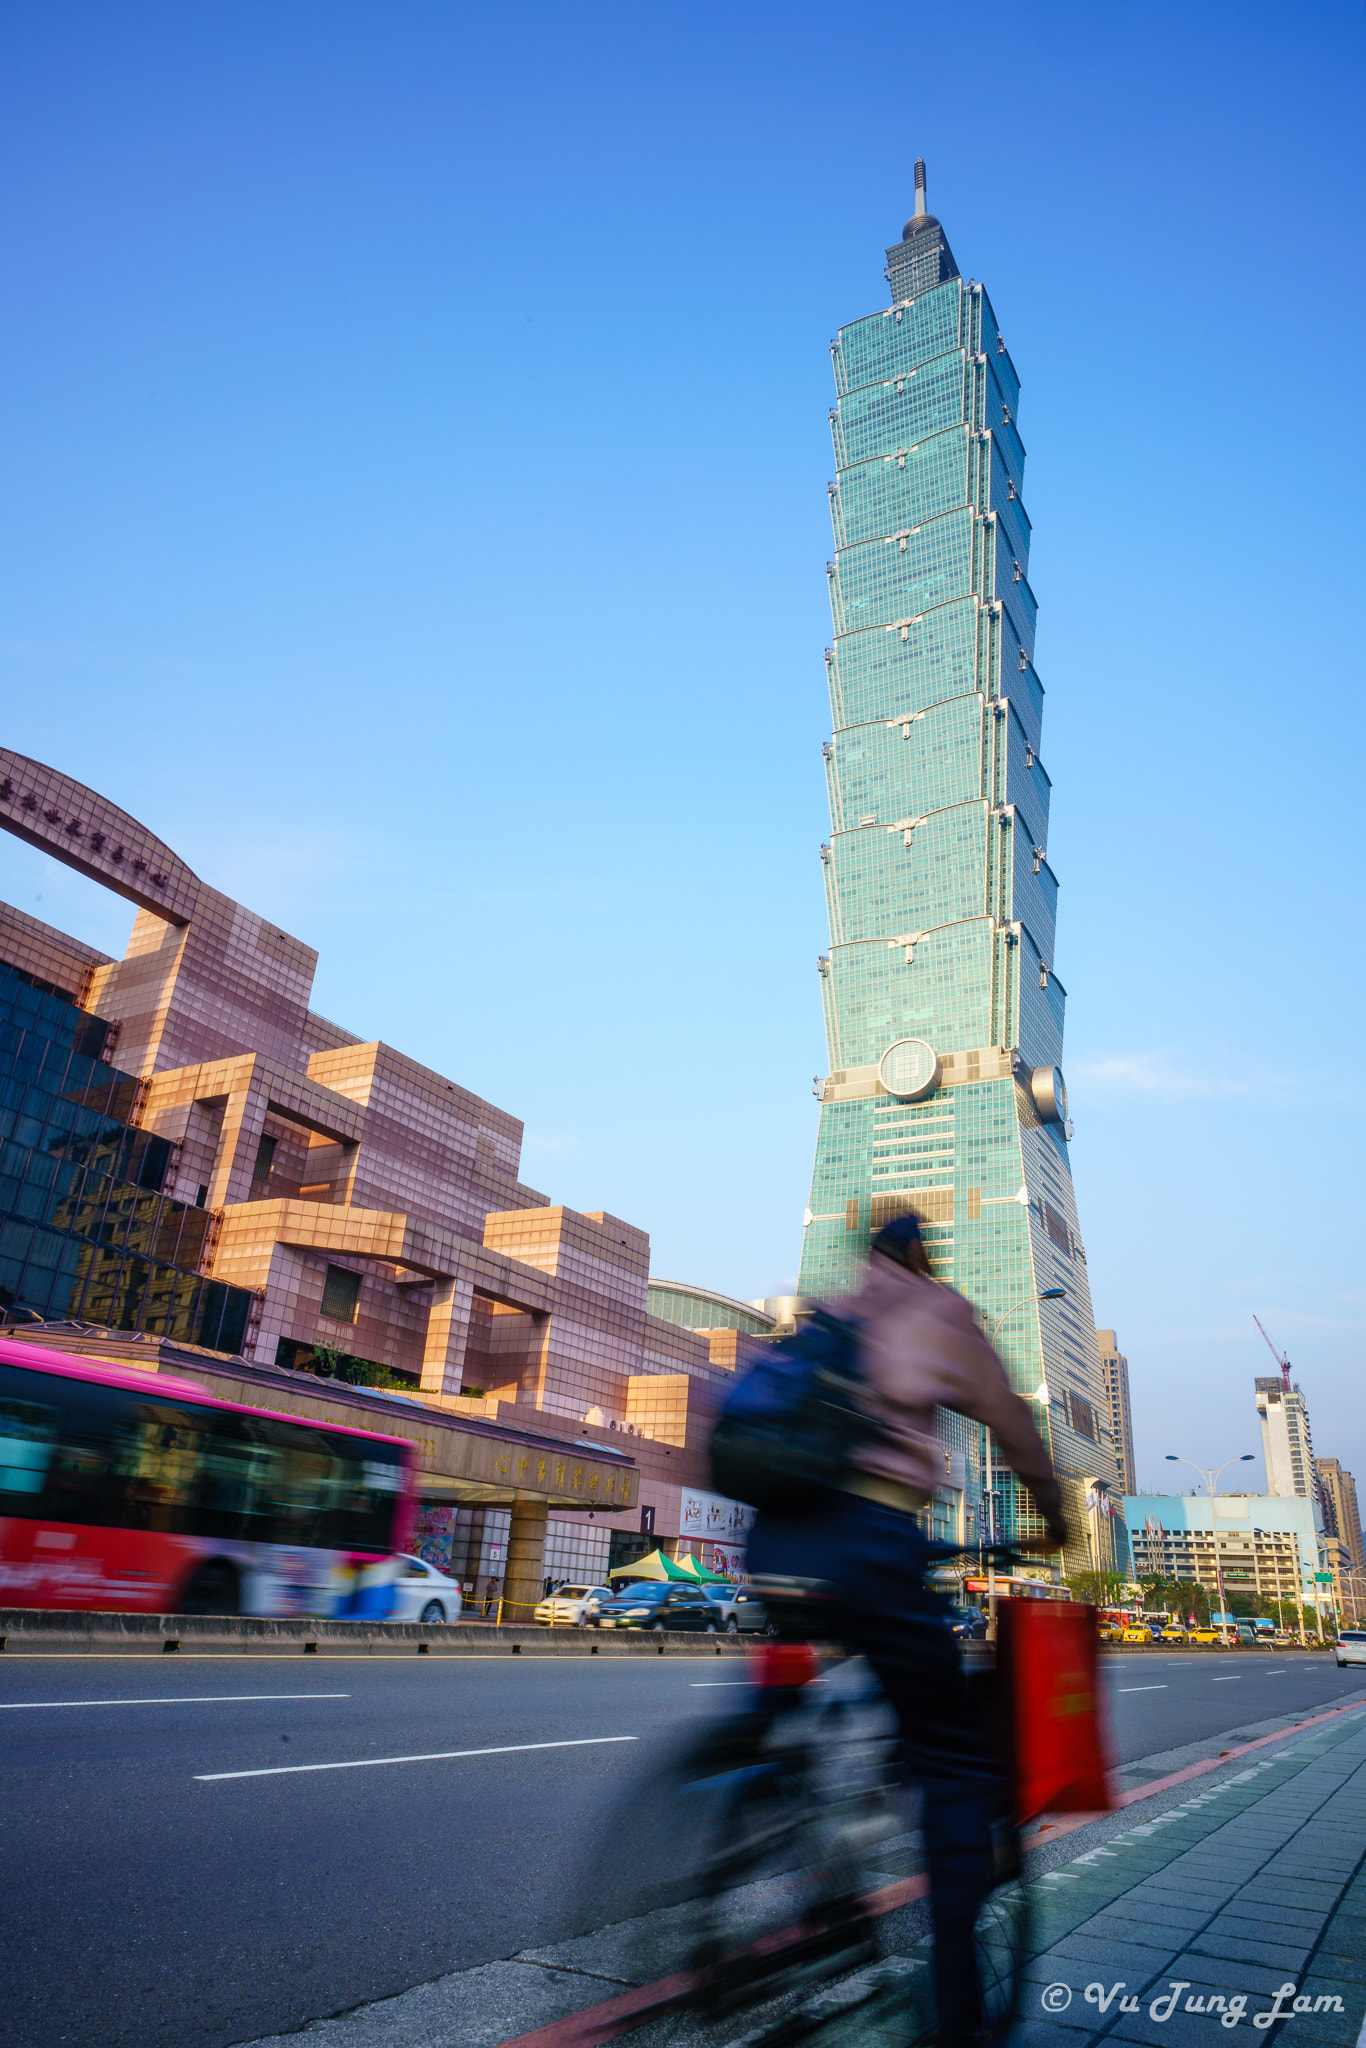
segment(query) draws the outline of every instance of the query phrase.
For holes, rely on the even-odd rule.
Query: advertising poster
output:
[[[452,1553],[452,1542],[457,1510],[451,1506],[418,1506],[412,1540],[413,1554],[438,1570],[449,1572]]]
[[[680,1537],[695,1537],[741,1545],[755,1519],[755,1511],[748,1506],[721,1496],[685,1487],[681,1493],[680,1518]]]

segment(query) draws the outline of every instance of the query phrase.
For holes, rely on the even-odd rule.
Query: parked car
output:
[[[742,1585],[737,1587],[731,1605],[739,1633],[773,1633],[764,1602],[751,1587]]]
[[[429,1624],[459,1621],[462,1608],[462,1593],[458,1582],[416,1556],[398,1554],[399,1573],[395,1588],[395,1603],[391,1618],[396,1621],[418,1621]]]
[[[649,1582],[631,1585],[600,1604],[592,1624],[599,1628],[637,1628],[660,1632],[677,1629],[717,1632],[726,1630],[726,1619],[719,1605],[709,1598],[705,1585]]]
[[[1101,1621],[1097,1628],[1097,1639],[1102,1642],[1115,1642],[1123,1639],[1123,1631],[1119,1624],[1108,1621]]]
[[[1350,1664],[1366,1664],[1366,1630],[1344,1630],[1339,1634],[1335,1647],[1335,1661],[1340,1668]]]
[[[1121,1640],[1125,1642],[1148,1643],[1153,1640],[1153,1632],[1146,1624],[1138,1623],[1128,1623],[1121,1632]]]
[[[732,1585],[722,1582],[713,1582],[704,1589],[718,1613],[720,1627],[727,1633],[761,1633],[768,1628],[768,1615],[763,1602],[749,1585]]]
[[[1169,1623],[1160,1630],[1158,1639],[1162,1641],[1185,1643],[1188,1639],[1188,1632],[1185,1626],[1178,1623]]]
[[[534,1612],[534,1622],[551,1626],[560,1625],[587,1626],[601,1602],[613,1599],[612,1588],[579,1584],[564,1584],[536,1605]]]
[[[1216,1644],[1224,1640],[1223,1632],[1214,1626],[1206,1624],[1191,1629],[1188,1640],[1193,1643]]]

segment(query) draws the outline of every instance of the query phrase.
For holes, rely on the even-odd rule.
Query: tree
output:
[[[345,1383],[382,1389],[409,1390],[413,1382],[380,1363],[342,1353],[333,1346],[314,1346],[313,1357],[317,1369],[322,1375],[339,1379]]]
[[[1063,1581],[1079,1600],[1103,1609],[1121,1605],[1126,1581],[1122,1574],[1088,1571],[1076,1575]]]
[[[1145,1599],[1151,1609],[1169,1611],[1184,1623],[1192,1612],[1199,1623],[1208,1624],[1211,1611],[1211,1595],[1198,1582],[1166,1578],[1159,1575],[1150,1575],[1142,1578]]]

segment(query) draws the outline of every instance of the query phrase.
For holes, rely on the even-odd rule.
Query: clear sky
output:
[[[815,961],[826,940],[821,886],[830,334],[885,301],[883,250],[911,209],[917,153],[963,272],[986,280],[1020,373],[1059,913],[1077,1191],[1096,1309],[1131,1357],[1141,1482],[1165,1485],[1164,1450],[1212,1460],[1260,1448],[1250,1382],[1273,1368],[1251,1314],[1292,1354],[1321,1451],[1365,1474],[1360,544],[1348,526],[1362,335],[1362,9],[1343,4],[1173,6],[615,5],[29,3],[0,16],[0,408],[3,739],[87,782],[151,826],[203,877],[321,949],[316,1006],[361,1035],[382,1037],[526,1119],[524,1177],[556,1200],[614,1211],[651,1231],[656,1273],[750,1297],[792,1287],[825,1062]],[[126,906],[4,840],[0,895],[116,953],[132,920]]]

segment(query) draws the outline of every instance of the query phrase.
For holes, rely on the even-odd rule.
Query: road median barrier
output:
[[[402,1623],[298,1617],[235,1617],[0,1609],[0,1653],[7,1655],[113,1655],[408,1656],[657,1656],[665,1652],[701,1657],[743,1656],[745,1643],[732,1636],[676,1631],[600,1631],[593,1628]]]

